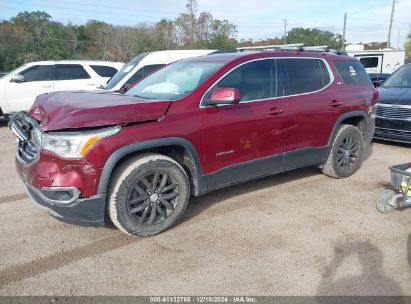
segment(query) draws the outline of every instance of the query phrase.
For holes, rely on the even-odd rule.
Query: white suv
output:
[[[16,69],[0,78],[0,116],[6,116],[11,113],[21,111],[28,111],[38,95],[55,91],[80,90],[93,90],[105,84],[124,64],[119,62],[99,61],[82,61],[67,60],[63,61],[54,61],[34,62],[26,64]]]

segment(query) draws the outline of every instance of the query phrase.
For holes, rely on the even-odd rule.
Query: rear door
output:
[[[285,105],[283,99],[276,99],[279,95],[277,67],[275,59],[265,59],[248,62],[232,70],[213,86],[205,96],[205,100],[211,96],[213,90],[219,87],[235,88],[239,90],[241,95],[241,101],[237,104],[208,107],[202,108],[202,119],[204,134],[205,165],[204,172],[215,172],[209,176],[208,183],[210,188],[215,188],[235,182],[267,174],[272,174],[281,170],[283,163],[284,141],[284,111]]]
[[[339,115],[339,107],[343,105],[340,98],[338,85],[333,84],[333,76],[327,62],[321,59],[315,58],[284,58],[279,60],[283,65],[285,72],[288,76],[288,80],[285,91],[285,99],[287,103],[285,145],[285,159],[284,166],[286,170],[308,165],[317,162],[327,156],[324,147],[328,145],[329,138],[336,120]]]
[[[54,91],[80,90],[91,90],[96,89],[97,84],[95,79],[92,79],[91,77],[84,68],[81,64],[56,64],[54,67],[54,73],[53,71],[54,79]]]
[[[52,65],[36,65],[30,67],[19,73],[24,77],[24,81],[19,83],[13,82],[6,82],[6,97],[12,112],[23,111],[28,111],[31,107],[38,95],[51,92],[53,91],[53,83],[51,73],[52,69]]]

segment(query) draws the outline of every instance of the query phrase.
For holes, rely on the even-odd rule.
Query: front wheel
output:
[[[363,139],[361,133],[358,128],[352,125],[341,125],[337,132],[329,155],[327,161],[323,164],[322,172],[326,175],[336,178],[343,178],[348,177],[355,173],[361,166],[363,153]]]
[[[137,236],[149,236],[157,234],[169,228],[177,222],[184,212],[188,202],[190,194],[189,180],[184,170],[177,162],[170,158],[159,154],[145,154],[129,160],[124,163],[115,171],[111,184],[109,196],[109,216],[114,225],[122,231],[130,235]]]

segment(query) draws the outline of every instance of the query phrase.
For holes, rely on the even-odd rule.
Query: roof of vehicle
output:
[[[344,55],[339,55],[331,53],[323,52],[315,52],[293,51],[267,51],[261,52],[258,51],[254,52],[236,52],[228,53],[212,54],[205,56],[196,57],[184,59],[178,62],[197,61],[202,61],[213,62],[217,61],[224,62],[230,62],[239,59],[249,60],[261,58],[280,57],[307,57],[328,59],[337,60],[357,60],[353,57]]]
[[[112,65],[125,64],[121,62],[106,61],[102,60],[57,60],[55,61],[41,61],[26,63],[28,65],[34,65],[39,64],[37,65],[54,64],[99,64]]]

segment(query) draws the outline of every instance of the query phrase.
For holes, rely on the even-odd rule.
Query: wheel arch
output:
[[[364,133],[366,132],[367,124],[367,117],[365,112],[361,111],[354,111],[343,114],[339,117],[334,125],[332,132],[329,138],[328,145],[330,149],[333,143],[339,127],[344,124],[355,125],[353,126],[359,127],[360,131],[364,138]]]
[[[145,153],[156,153],[168,156],[172,158],[182,166],[188,175],[190,180],[190,184],[192,191],[196,196],[206,191],[206,178],[203,176],[198,154],[195,148],[188,140],[182,138],[175,137],[171,138],[165,138],[141,142],[136,143],[125,146],[115,151],[107,160],[103,168],[98,187],[98,193],[101,194],[106,193],[109,186],[112,174],[117,167],[126,160],[138,154]]]

